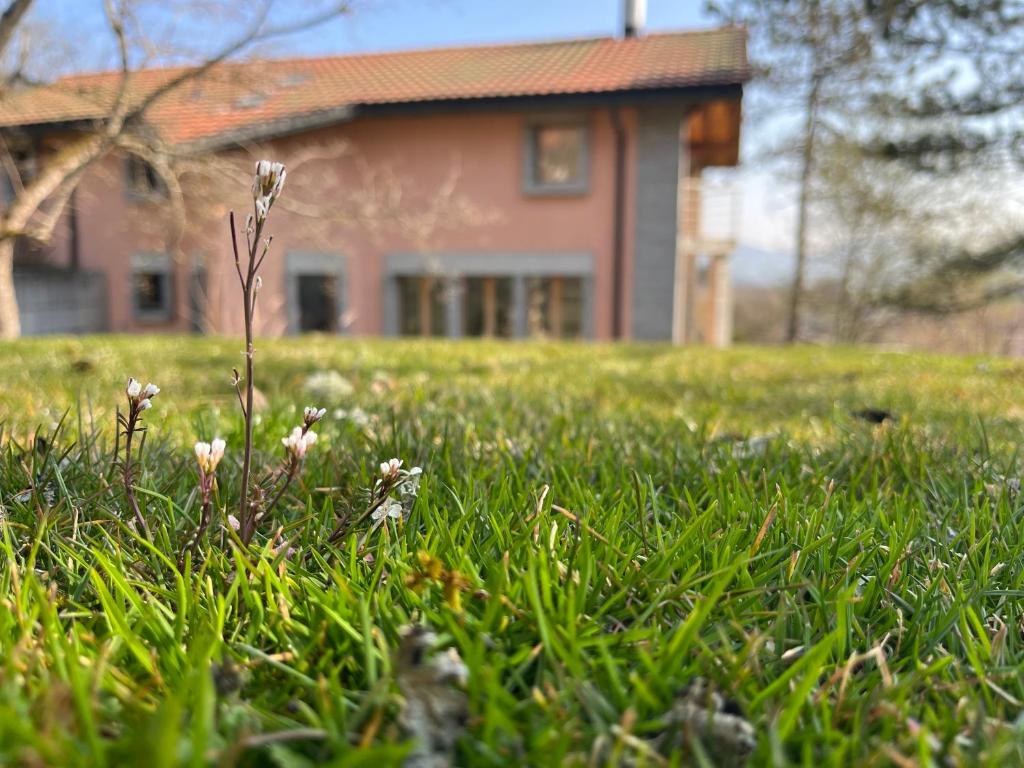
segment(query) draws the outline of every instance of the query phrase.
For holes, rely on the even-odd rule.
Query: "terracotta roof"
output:
[[[347,108],[369,105],[591,93],[607,93],[739,84],[749,79],[745,32],[737,27],[714,30],[656,34],[626,39],[597,38],[545,43],[457,48],[302,59],[267,60],[224,64],[166,94],[145,115],[168,142],[183,143],[242,133],[248,129],[335,114]],[[114,72],[65,77],[49,85],[13,92],[0,99],[0,126],[30,125],[94,119],[105,114],[121,77]],[[179,69],[156,69],[137,72],[132,81],[132,97],[147,93],[183,71]]]

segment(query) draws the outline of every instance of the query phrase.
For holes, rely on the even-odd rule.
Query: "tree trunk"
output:
[[[8,339],[17,338],[20,334],[20,320],[13,279],[13,261],[15,240],[11,238],[0,239],[0,338]]]
[[[816,139],[817,113],[820,88],[820,78],[815,75],[811,84],[806,104],[806,119],[804,129],[797,229],[796,234],[796,262],[791,290],[786,342],[795,343],[799,338],[807,255],[807,229],[810,198],[810,186],[812,175]]]

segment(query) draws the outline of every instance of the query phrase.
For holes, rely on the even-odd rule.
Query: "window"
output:
[[[161,178],[154,167],[140,158],[133,156],[126,158],[126,192],[130,198],[143,199],[161,198],[166,196],[166,189]]]
[[[527,328],[530,336],[558,338],[577,338],[582,335],[583,293],[582,279],[575,277],[546,277],[544,278],[530,278],[527,282]]]
[[[303,333],[316,332],[336,334],[345,332],[348,322],[346,311],[346,262],[344,257],[337,253],[313,251],[292,251],[287,254],[285,262],[286,279],[285,283],[288,329],[290,333]]]
[[[464,335],[469,336],[498,337],[512,337],[514,324],[513,279],[506,277],[472,277],[465,280],[463,315],[464,325]]]
[[[528,127],[526,146],[525,191],[529,194],[583,194],[588,188],[588,134],[585,126],[571,123],[551,123],[547,124],[533,124]]]
[[[399,298],[399,333],[403,335],[447,336],[446,305],[444,290],[444,281],[427,276],[428,277],[401,277],[397,278]]]
[[[299,311],[299,332],[336,332],[338,314],[336,296],[336,279],[334,275],[314,274],[301,274],[296,276],[298,283]]]
[[[169,257],[163,254],[140,254],[133,258],[132,283],[133,304],[136,318],[143,321],[156,322],[166,322],[172,318],[172,278],[171,263]]]

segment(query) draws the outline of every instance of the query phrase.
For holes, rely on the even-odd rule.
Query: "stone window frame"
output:
[[[523,155],[522,178],[522,190],[527,197],[575,197],[587,195],[590,190],[592,131],[590,116],[580,113],[556,113],[543,115],[531,115],[526,118],[522,135]],[[535,139],[538,129],[547,127],[578,128],[582,130],[581,165],[580,179],[568,183],[556,184],[540,182],[535,176],[537,147]]]
[[[333,276],[335,280],[336,312],[336,333],[342,335],[348,333],[344,320],[349,304],[347,295],[348,285],[347,259],[343,254],[331,252],[293,250],[286,253],[285,260],[286,303],[287,312],[288,334],[295,335],[300,333],[300,316],[298,277],[305,275],[324,275]]]

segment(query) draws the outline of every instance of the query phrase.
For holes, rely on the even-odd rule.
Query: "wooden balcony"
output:
[[[729,258],[736,246],[741,212],[739,188],[732,180],[692,176],[685,178],[680,182],[674,307],[673,320],[673,343],[703,343],[718,347],[729,346],[732,334],[732,293],[729,272]]]

